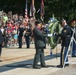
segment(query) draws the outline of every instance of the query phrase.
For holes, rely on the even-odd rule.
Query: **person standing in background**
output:
[[[22,23],[21,21],[20,26],[18,30],[18,38],[19,48],[22,48],[22,40],[24,29]]]
[[[72,57],[76,57],[76,42],[75,44],[76,40],[76,21],[73,21],[71,25],[72,31],[75,31],[74,36],[74,38],[72,50]]]
[[[24,35],[26,43],[26,48],[30,48],[30,42],[31,30],[28,25],[27,27],[26,25],[25,31],[25,35]]]
[[[3,42],[3,38],[1,29],[2,25],[0,25],[0,62],[2,62],[1,58],[2,48]]]

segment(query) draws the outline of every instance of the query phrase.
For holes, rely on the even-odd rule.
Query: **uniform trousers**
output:
[[[0,55],[1,57],[2,49],[2,45],[0,43]]]
[[[62,66],[64,62],[68,62],[68,57],[66,57],[68,49],[68,47],[66,47],[62,46],[60,59],[60,65]],[[64,55],[63,53],[64,51]],[[66,59],[66,60],[65,61],[65,59]]]
[[[76,56],[76,43],[73,41],[72,53],[72,56]]]
[[[27,36],[25,37],[26,43],[27,48],[30,48],[30,36]]]
[[[22,48],[22,37],[18,37],[19,48]]]

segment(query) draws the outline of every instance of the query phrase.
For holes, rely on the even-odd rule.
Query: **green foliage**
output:
[[[49,27],[48,28],[51,34],[58,33],[60,33],[60,25],[58,21],[54,21],[56,22],[51,22],[49,23]],[[52,49],[54,49],[58,43],[59,41],[59,37],[57,36],[52,35],[54,36],[50,37],[49,38],[49,43]]]
[[[46,23],[48,21],[51,16],[52,18],[52,14],[54,14],[57,19],[60,20],[62,19],[62,17],[66,18],[68,20],[72,20],[70,19],[76,18],[76,0],[44,0],[45,2],[45,17],[44,15],[45,19],[44,17]],[[11,10],[13,11],[13,13],[23,14],[24,16],[25,2],[27,0],[0,0],[0,10],[3,10],[7,12]],[[35,4],[36,10],[37,11],[40,7],[41,0],[35,0]],[[28,0],[28,5],[30,9],[31,0]],[[40,13],[36,13],[36,17],[39,18],[40,18]]]

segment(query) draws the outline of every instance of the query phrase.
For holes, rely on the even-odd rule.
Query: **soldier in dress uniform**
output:
[[[26,43],[26,48],[30,48],[30,42],[31,30],[29,26],[30,25],[26,26],[25,31],[25,35],[24,35]]]
[[[72,50],[72,57],[76,57],[76,42],[75,44],[76,40],[76,21],[74,19],[71,24],[72,30],[74,32],[75,32],[73,37],[74,37]]]
[[[19,48],[22,48],[22,40],[24,29],[22,23],[20,23],[20,26],[18,30],[18,38]]]
[[[63,67],[63,63],[65,59],[68,49],[68,45],[69,46],[72,34],[72,31],[70,26],[68,25],[67,24],[66,20],[63,19],[61,25],[63,28],[61,32],[61,34],[57,34],[61,37],[62,42],[61,47],[62,45],[61,52],[60,61],[60,65],[57,66],[59,67]],[[66,60],[65,62],[68,62],[68,56]],[[67,66],[69,64],[64,65]],[[63,54],[64,51],[64,56]]]

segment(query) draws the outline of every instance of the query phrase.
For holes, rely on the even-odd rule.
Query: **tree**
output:
[[[48,21],[51,16],[52,18],[52,14],[54,14],[57,19],[60,20],[61,20],[63,16],[65,19],[70,20],[74,18],[76,18],[75,14],[76,16],[76,0],[45,0],[45,14],[44,18],[45,16],[45,21]],[[25,1],[27,0],[19,0],[21,1],[17,0],[0,0],[0,10],[4,10],[6,12],[11,11],[9,10],[13,11],[13,13],[23,14],[24,16],[25,5]],[[35,0],[35,5],[36,11],[40,8],[40,4],[41,0]],[[31,0],[28,0],[28,5],[29,7],[27,8],[30,8]],[[36,12],[36,17],[39,18],[40,14]]]

